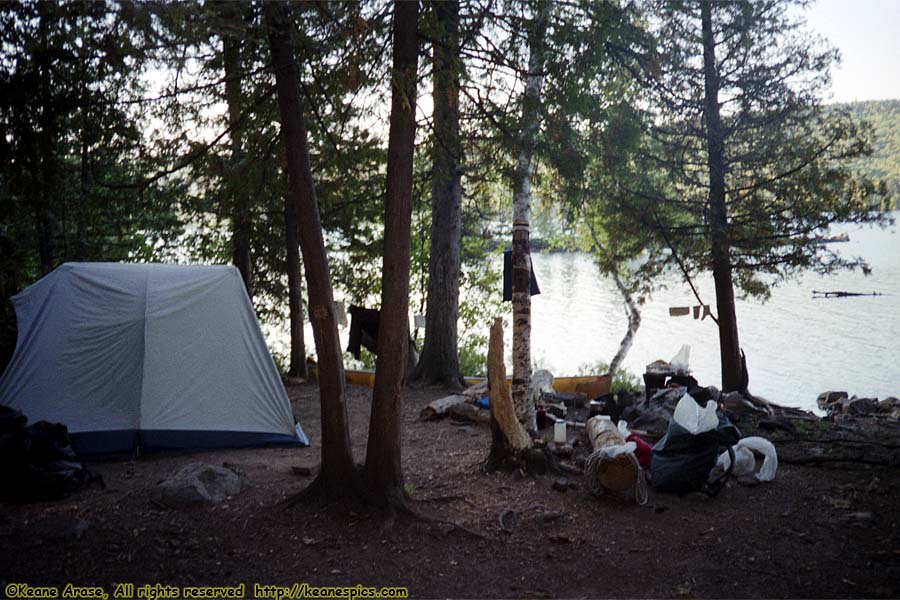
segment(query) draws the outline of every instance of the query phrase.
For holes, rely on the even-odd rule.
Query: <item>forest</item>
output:
[[[872,154],[855,159],[853,165],[860,172],[883,181],[889,186],[884,208],[888,210],[897,209],[900,196],[900,148],[900,100],[884,100],[882,101],[869,101],[835,105],[836,110],[847,110],[857,118],[870,124],[874,133]]]
[[[538,244],[594,251],[601,276],[616,276],[627,294],[648,294],[655,273],[673,268],[687,276],[712,268],[709,249],[717,245],[709,183],[693,172],[708,160],[707,133],[698,129],[705,117],[702,29],[696,4],[659,2],[541,2],[480,0],[423,5],[417,28],[421,56],[416,73],[409,291],[411,311],[422,314],[438,304],[437,268],[448,274],[443,301],[458,304],[441,328],[441,354],[458,354],[462,373],[483,373],[487,319],[501,307],[494,294],[499,276],[490,257],[513,243],[514,205],[524,198]],[[253,3],[25,2],[3,4],[0,206],[2,246],[2,364],[15,346],[15,323],[9,297],[65,261],[231,262],[240,268],[260,319],[292,335],[291,349],[276,352],[284,372],[300,373],[311,350],[302,338],[304,305],[298,238],[279,132],[273,72],[261,6]],[[727,215],[735,283],[742,292],[763,296],[771,283],[800,268],[833,269],[850,266],[821,255],[810,243],[828,222],[874,219],[868,207],[890,207],[897,190],[897,101],[824,106],[820,99],[835,52],[822,39],[796,40],[786,2],[769,1],[721,11],[712,33],[719,56],[721,122],[726,129]],[[289,11],[314,183],[335,294],[346,303],[378,307],[383,243],[392,5],[384,2],[294,4]],[[813,141],[778,161],[797,166],[775,174],[764,150],[805,136]],[[792,185],[806,200],[788,220],[769,219],[793,204],[777,197]],[[738,62],[768,41],[785,61]],[[792,84],[761,85],[752,68],[773,78],[793,68],[802,75]],[[748,168],[771,176],[747,180]],[[425,331],[425,356],[433,354]]]

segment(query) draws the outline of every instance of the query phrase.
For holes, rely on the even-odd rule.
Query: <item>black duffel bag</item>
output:
[[[723,486],[734,464],[734,458],[732,448],[742,437],[740,431],[730,421],[721,410],[717,410],[718,424],[714,429],[693,435],[673,419],[670,420],[668,431],[652,448],[651,474],[651,485],[658,491],[683,495],[697,490],[714,497]],[[713,482],[708,481],[709,475],[716,463],[718,455],[726,449],[731,457],[729,469]]]

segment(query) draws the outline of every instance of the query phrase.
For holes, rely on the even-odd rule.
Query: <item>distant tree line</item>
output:
[[[900,98],[895,100],[863,101],[834,105],[835,110],[846,110],[857,119],[871,126],[874,136],[871,155],[857,158],[852,162],[854,169],[870,177],[886,182],[888,193],[881,208],[885,210],[895,210],[900,208]]]

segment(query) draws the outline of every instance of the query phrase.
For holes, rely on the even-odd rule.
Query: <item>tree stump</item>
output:
[[[490,330],[489,348],[487,361],[492,437],[491,450],[487,465],[494,467],[518,462],[519,456],[526,450],[532,447],[532,440],[517,418],[507,382],[504,360],[502,319],[497,318]]]

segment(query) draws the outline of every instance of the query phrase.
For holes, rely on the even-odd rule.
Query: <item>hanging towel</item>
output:
[[[504,251],[503,287],[503,301],[512,301],[512,250]],[[540,294],[540,290],[538,286],[533,267],[530,274],[530,295],[534,296]]]
[[[672,317],[681,316],[685,316],[691,313],[691,307],[669,307],[669,315]]]

